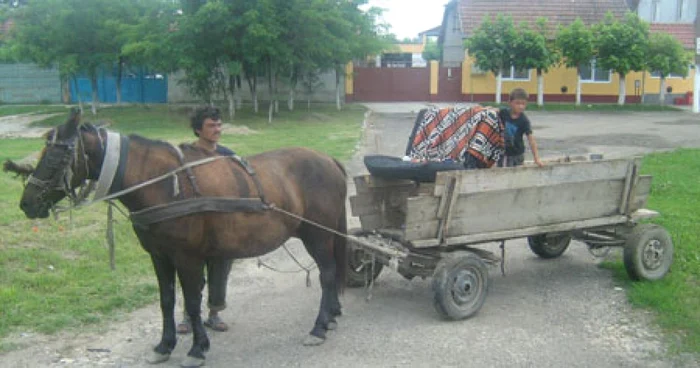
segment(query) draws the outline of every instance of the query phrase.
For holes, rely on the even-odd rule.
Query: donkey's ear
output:
[[[67,121],[66,121],[65,125],[67,129],[66,133],[71,136],[77,133],[80,122],[81,116],[81,110],[77,107],[73,107],[71,111]]]

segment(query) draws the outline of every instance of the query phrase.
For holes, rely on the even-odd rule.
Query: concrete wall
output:
[[[40,103],[44,102],[53,103],[62,103],[60,76],[57,68],[48,69],[39,67],[33,64],[8,64],[0,63],[0,103]]]
[[[168,75],[168,103],[201,102],[198,98],[189,93],[186,86],[179,83],[185,74],[181,73],[172,73]],[[335,72],[328,72],[321,75],[320,80],[322,84],[311,97],[313,102],[335,102]],[[267,79],[258,81],[258,101],[260,102],[269,100],[268,85]],[[286,101],[289,94],[289,88],[285,79],[280,79],[278,82],[279,101]],[[252,101],[250,89],[246,80],[242,78],[242,97],[244,102]],[[303,87],[300,83],[296,89],[296,98],[297,102],[306,101],[306,95],[303,91]],[[343,98],[345,88],[344,83],[346,77],[340,76],[340,88],[341,98]],[[215,99],[223,99],[223,96],[219,96]]]

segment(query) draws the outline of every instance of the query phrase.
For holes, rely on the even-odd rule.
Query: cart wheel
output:
[[[550,234],[541,234],[528,237],[528,243],[531,250],[537,255],[542,258],[549,259],[556,258],[562,255],[568,247],[572,238],[567,234],[556,235]]]
[[[456,251],[444,257],[438,264],[433,276],[434,306],[437,312],[445,319],[458,320],[470,317],[479,311],[485,300],[488,286],[488,271],[486,265],[478,255],[465,251]]]
[[[627,272],[631,279],[636,280],[657,280],[662,278],[669,270],[673,261],[673,254],[674,250],[672,240],[669,234],[663,227],[653,224],[640,224],[635,227],[627,239],[624,250],[624,264]]]
[[[383,264],[377,261],[372,261],[371,254],[357,247],[351,246],[348,251],[348,262],[346,282],[346,287],[363,287],[376,280],[383,268]],[[352,229],[347,232],[354,236],[362,237],[367,234],[360,229]]]

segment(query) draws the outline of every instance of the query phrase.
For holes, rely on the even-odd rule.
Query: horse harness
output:
[[[129,217],[134,226],[144,227],[156,223],[192,214],[204,212],[263,212],[271,207],[266,201],[262,188],[254,169],[248,162],[238,155],[219,156],[209,157],[205,159],[187,163],[179,146],[171,145],[180,164],[179,168],[154,180],[150,180],[125,190],[121,188],[128,151],[128,137],[120,135],[116,133],[108,132],[107,146],[99,179],[108,178],[98,184],[94,200],[106,200],[106,193],[112,193],[109,197],[122,195],[129,191],[172,177],[173,181],[173,197],[179,197],[176,201],[150,207],[130,213]],[[195,176],[191,167],[202,165],[218,159],[226,159],[227,157],[244,169],[253,181],[258,194],[258,198],[238,198],[210,197],[202,196]],[[183,170],[192,187],[194,194],[194,198],[182,199],[181,185],[176,174]],[[118,146],[110,150],[110,146]]]
[[[248,162],[238,155],[216,156],[186,163],[181,149],[173,144],[180,167],[160,176],[126,189],[122,187],[128,153],[129,137],[106,130],[106,143],[101,136],[98,127],[86,125],[94,129],[104,153],[103,161],[96,186],[93,181],[83,185],[78,195],[70,185],[73,175],[73,167],[78,161],[78,155],[82,155],[87,170],[87,159],[81,139],[57,140],[57,131],[46,143],[47,148],[58,148],[63,150],[60,159],[48,163],[52,174],[48,180],[40,180],[32,174],[28,178],[28,184],[32,184],[40,188],[39,198],[42,199],[49,193],[56,190],[65,192],[74,204],[73,208],[85,206],[102,201],[109,201],[144,187],[173,177],[174,196],[182,198],[177,173],[184,171],[193,188],[195,198],[181,199],[130,213],[129,217],[133,224],[141,227],[187,215],[204,212],[262,212],[275,207],[266,201],[262,188],[254,169]],[[192,167],[201,165],[225,158],[230,159],[244,169],[252,179],[258,194],[258,198],[241,198],[205,197],[201,195]],[[90,202],[81,203],[93,188],[96,193]],[[80,140],[80,149],[76,149],[76,140]]]

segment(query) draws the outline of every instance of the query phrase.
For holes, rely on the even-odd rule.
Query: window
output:
[[[672,78],[686,78],[687,75],[685,75],[674,73],[672,73],[666,76],[667,79]],[[653,71],[655,72],[651,72],[650,74],[652,78],[660,78],[660,73],[657,71]]]
[[[593,83],[606,83],[610,82],[611,76],[611,72],[602,68],[597,67],[595,58],[590,63],[584,64],[580,66],[580,76],[582,82]]]
[[[512,65],[511,67],[504,70],[503,69],[502,80],[526,80],[524,81],[530,80],[530,70],[516,70]]]

